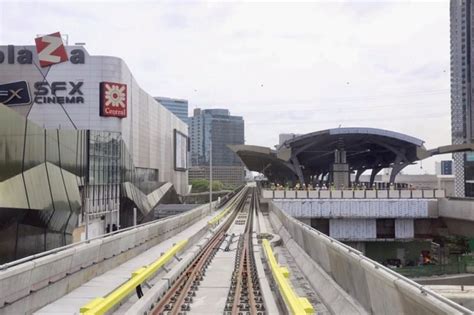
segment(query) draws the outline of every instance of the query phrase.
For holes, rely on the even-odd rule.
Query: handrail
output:
[[[291,287],[287,278],[289,277],[289,273],[288,269],[279,265],[274,256],[270,243],[267,239],[263,239],[262,243],[268,262],[268,263],[273,275],[273,277],[279,289],[280,293],[283,297],[288,307],[292,314],[298,315],[303,314],[312,314],[316,312],[308,299],[303,297],[299,297]]]
[[[187,244],[188,240],[184,240],[177,243],[157,260],[154,262],[133,272],[131,278],[113,291],[104,297],[99,297],[92,300],[84,306],[80,308],[80,313],[86,315],[100,315],[104,314],[118,304],[140,285],[151,277],[180,251]]]
[[[208,225],[213,225],[220,221],[231,209],[237,201],[239,198],[239,196],[243,190],[241,190],[230,203],[227,207],[218,214],[215,217],[208,221]]]

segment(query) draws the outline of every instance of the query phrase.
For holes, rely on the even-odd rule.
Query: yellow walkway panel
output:
[[[301,315],[312,314],[315,312],[313,307],[307,298],[299,297],[291,287],[288,279],[289,275],[289,270],[285,267],[281,267],[277,262],[273,253],[270,243],[267,239],[263,239],[262,243],[268,262],[270,268],[272,272],[273,277],[276,283],[280,293],[284,299],[287,306],[291,313],[295,315]]]
[[[184,240],[177,243],[157,260],[149,265],[141,268],[133,272],[131,278],[106,296],[96,298],[80,308],[80,313],[86,315],[99,315],[104,314],[120,303],[122,301],[140,285],[152,277],[156,272],[173,258],[178,252],[182,250],[189,240]]]

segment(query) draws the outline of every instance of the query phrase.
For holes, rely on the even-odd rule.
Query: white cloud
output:
[[[450,143],[449,54],[449,2],[365,2],[359,1],[298,3],[292,2],[226,3],[172,2],[39,2],[0,2],[0,44],[32,44],[35,34],[59,31],[69,34],[71,42],[86,42],[88,50],[93,54],[118,56],[126,61],[142,87],[151,94],[189,99],[191,107],[228,107],[233,114],[243,115],[246,121],[246,143],[270,146],[276,143],[280,132],[308,132],[340,125],[378,127],[404,132],[425,140],[427,148]],[[433,171],[433,162],[424,165]]]

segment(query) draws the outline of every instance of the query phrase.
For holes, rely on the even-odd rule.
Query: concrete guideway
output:
[[[178,271],[180,275],[172,281],[173,285],[168,288],[163,296],[149,298],[145,295],[144,299],[151,300],[156,299],[156,305],[151,307],[151,314],[179,314],[183,311],[192,314],[201,314],[214,313],[235,314],[243,312],[249,312],[253,314],[265,314],[266,307],[261,292],[257,271],[255,267],[252,246],[252,234],[253,228],[252,223],[255,198],[257,198],[256,189],[251,189],[247,187],[234,208],[228,218],[212,230],[212,235],[185,268]],[[214,220],[210,220],[211,225],[217,222]],[[220,219],[221,215],[215,216]],[[138,309],[134,307],[134,312]]]
[[[229,216],[218,225],[213,227],[208,235],[190,250],[191,254],[184,254],[183,263],[176,266],[170,271],[170,275],[165,275],[173,285],[159,284],[152,288],[138,301],[128,308],[127,314],[160,314],[164,312],[168,314],[178,314],[181,310],[189,314],[236,314],[248,311],[252,314],[279,314],[284,313],[295,314],[276,291],[275,285],[270,285],[269,280],[273,283],[271,272],[262,263],[262,258],[267,261],[261,249],[256,231],[267,230],[263,219],[257,210],[257,194],[253,193],[249,203],[248,197],[243,196],[243,201],[248,200],[237,206]],[[196,275],[196,267],[201,271]],[[264,307],[259,306],[263,301]],[[247,241],[250,246],[245,246]],[[313,309],[310,304],[311,314]]]
[[[0,315],[21,313],[52,314],[78,314],[80,309],[95,299],[106,297],[130,280],[131,274],[155,262],[160,266],[153,271],[154,275],[140,280],[140,291],[128,290],[124,297],[114,302],[109,313],[124,314],[140,314],[159,313],[174,303],[171,314],[185,311],[189,314],[225,313],[232,314],[251,309],[251,313],[264,314],[299,314],[291,304],[295,302],[303,305],[304,313],[313,312],[321,314],[472,314],[469,310],[369,259],[356,250],[320,233],[286,214],[274,202],[269,202],[269,212],[262,213],[256,198],[247,193],[259,189],[247,186],[233,197],[223,209],[211,212],[207,204],[185,213],[109,236],[65,248],[54,253],[8,266],[0,272]],[[175,259],[169,259],[165,265],[159,257],[183,241],[187,242]],[[274,262],[261,246],[262,239],[266,246],[271,245]],[[293,302],[284,297],[285,291],[292,290]],[[283,277],[276,277],[272,269],[282,271],[281,267],[289,268],[280,273]],[[284,277],[288,272],[292,277]],[[304,304],[301,298],[307,298]]]
[[[270,219],[275,230],[280,236],[293,257],[331,312],[337,314],[375,313],[376,314],[473,314],[470,310],[436,293],[429,289],[410,280],[364,256],[358,251],[327,236],[287,215],[270,201]],[[331,284],[321,286],[321,282]]]
[[[132,262],[128,270],[124,264],[124,271],[110,274],[106,279],[112,281],[109,291],[129,277],[131,272],[150,263],[163,252],[167,250],[174,242],[205,229],[208,221],[211,217],[208,205],[204,205],[188,212],[169,218],[145,224],[88,241],[71,245],[2,266],[0,273],[0,314],[13,314],[32,313],[59,299],[95,278],[96,286],[100,288],[104,285],[97,281],[97,277],[135,258],[141,257],[141,252],[146,256],[147,250],[151,250],[149,258],[145,258],[141,261]],[[78,312],[80,306],[89,301],[85,300],[77,304],[77,308],[72,312]],[[101,296],[109,292],[105,290],[92,297]],[[184,233],[182,237],[173,239],[178,233]],[[151,249],[158,245],[155,252]],[[88,293],[89,289],[80,289]]]
[[[105,296],[111,292],[129,279],[132,273],[138,269],[153,262],[176,243],[191,238],[207,227],[207,221],[213,216],[209,215],[203,218],[187,229],[165,240],[159,244],[143,253],[104,273],[94,278],[68,294],[36,312],[35,314],[52,314],[57,313],[60,309],[63,314],[77,314],[79,309],[97,297]],[[132,298],[136,292],[132,292],[131,294]]]

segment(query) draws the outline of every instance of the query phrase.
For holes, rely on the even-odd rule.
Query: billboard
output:
[[[188,167],[187,167],[188,137],[184,134],[175,129],[174,130],[174,158],[175,170],[178,171],[186,171]]]
[[[100,82],[100,116],[107,117],[115,117],[122,118],[127,117],[127,84],[108,82]]]
[[[16,81],[18,82],[13,82],[5,84],[0,84],[0,104],[11,106],[20,105],[27,105],[31,103],[31,96],[29,90],[28,83],[25,81]]]

